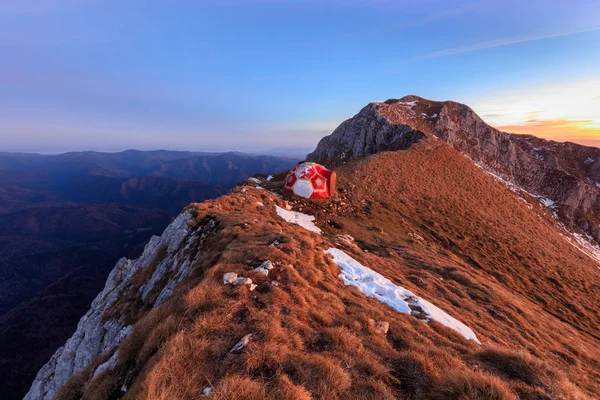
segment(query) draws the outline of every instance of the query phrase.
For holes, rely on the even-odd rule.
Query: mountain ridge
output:
[[[320,142],[308,159],[322,161],[335,168],[339,189],[332,199],[319,202],[281,194],[285,173],[245,181],[220,198],[190,205],[159,237],[153,237],[138,260],[121,259],[76,332],[37,375],[26,399],[187,398],[240,399],[446,399],[457,398],[506,400],[563,398],[589,400],[600,394],[599,305],[594,296],[600,288],[600,265],[573,239],[549,207],[519,188],[513,190],[488,166],[458,149],[467,130],[441,108],[430,114],[418,109],[419,99],[410,96],[401,102],[373,103]],[[462,323],[475,334],[481,346],[434,318],[423,299]],[[383,277],[391,291],[368,288]],[[465,126],[494,133],[475,119]],[[449,130],[433,131],[435,114]],[[409,306],[403,313],[388,305],[393,300]],[[457,103],[443,103],[462,111],[455,115],[470,115]],[[329,255],[341,252],[349,258],[343,262]],[[484,161],[488,145],[486,141],[479,156]],[[372,272],[352,276],[349,269]]]
[[[427,136],[442,140],[489,171],[536,197],[550,200],[561,221],[569,228],[590,236],[598,244],[600,237],[599,219],[600,211],[600,149],[568,142],[555,142],[528,135],[518,135],[502,132],[488,125],[468,106],[451,101],[440,102],[428,100],[410,94],[400,99],[391,99],[381,103],[370,103],[355,116],[346,121],[329,136],[322,139],[315,151],[307,156],[307,160],[336,163],[381,151],[405,148]],[[353,125],[358,119],[358,129]]]

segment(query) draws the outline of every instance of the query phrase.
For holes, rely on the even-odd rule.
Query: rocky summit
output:
[[[453,102],[434,102],[410,95],[403,99],[370,104],[322,140],[307,160],[319,162],[337,173],[337,189],[331,198],[314,200],[282,193],[287,170],[273,176],[257,175],[219,198],[189,205],[160,236],[152,238],[139,259],[119,261],[74,334],[39,372],[26,399],[373,399],[597,399],[600,395],[600,274],[596,198],[598,149],[500,132],[484,123],[469,107]]]
[[[511,184],[517,189],[540,199],[557,213],[561,221],[571,229],[591,238],[596,242],[600,241],[599,217],[600,213],[600,149],[567,142],[561,143],[525,135],[518,135],[502,132],[488,125],[468,106],[451,101],[437,102],[410,95],[397,100],[392,99],[382,103],[370,103],[357,114],[343,123],[331,135],[322,139],[315,151],[308,155],[308,160],[338,163],[383,151],[404,149],[425,137],[442,140],[489,172]]]

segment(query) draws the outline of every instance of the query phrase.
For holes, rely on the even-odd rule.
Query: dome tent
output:
[[[293,194],[307,198],[316,199],[322,199],[330,197],[335,191],[336,176],[335,172],[329,170],[319,164],[311,162],[305,162],[297,165],[288,172],[284,184],[284,193]]]

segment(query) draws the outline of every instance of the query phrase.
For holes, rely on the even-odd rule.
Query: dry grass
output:
[[[457,400],[516,400],[517,398],[503,381],[496,377],[478,372],[471,371],[467,372],[449,372],[435,384],[430,393],[429,397],[433,400],[446,400],[450,399]]]
[[[593,297],[599,281],[588,269],[596,266],[562,239],[554,227],[488,176],[445,147],[430,147],[420,144],[405,152],[382,154],[339,169],[341,198],[327,203],[297,202],[296,207],[315,215],[325,234],[320,236],[285,222],[275,214],[273,203],[281,205],[283,200],[265,191],[248,188],[217,200],[194,205],[197,225],[211,217],[219,222],[219,229],[192,253],[198,256],[191,277],[179,285],[172,297],[158,308],[140,313],[131,335],[120,345],[118,368],[90,381],[93,366],[84,370],[69,383],[83,398],[166,399],[199,399],[205,386],[213,387],[212,399],[485,399],[548,398],[583,399],[600,393],[598,330],[600,323]],[[402,315],[340,282],[338,267],[323,253],[341,232],[355,236],[358,246],[344,245],[346,250],[361,262],[429,300],[472,327],[485,346],[479,346],[437,323],[428,324],[412,316]],[[255,291],[221,284],[221,274],[231,271],[250,277],[259,285]],[[277,264],[268,277],[252,272],[251,268],[268,259]],[[230,348],[249,332],[255,336],[240,354],[231,354]],[[391,323],[387,337],[376,332],[373,325],[379,319]],[[544,277],[559,276],[564,296],[559,296],[555,285]],[[580,306],[565,307],[565,297]],[[327,224],[332,217],[344,225]],[[119,392],[124,383],[129,391]]]

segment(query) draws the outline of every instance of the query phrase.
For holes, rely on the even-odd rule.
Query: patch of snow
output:
[[[589,157],[584,161],[584,164],[588,165],[589,164],[593,163],[596,161],[593,158]]]
[[[600,188],[600,183],[596,182],[595,185],[596,187]]]
[[[433,113],[432,118],[437,118],[438,116],[437,112],[436,114],[434,114]]]
[[[407,106],[411,108],[417,104],[417,100],[414,100],[409,102],[403,101],[398,101],[397,104],[401,104]]]
[[[260,180],[254,177],[251,177],[246,180],[248,181],[256,184],[260,184],[261,182]]]
[[[316,233],[321,234],[321,229],[317,227],[314,223],[315,217],[310,215],[305,214],[298,212],[286,210],[278,206],[275,206],[277,214],[282,218],[288,222],[293,223],[299,225],[308,230]]]
[[[600,263],[600,247],[594,243],[593,238],[588,235],[584,235],[577,233],[566,231],[571,234],[572,238],[567,236],[563,235],[573,246],[577,248],[589,257],[598,263]],[[597,268],[600,269],[600,267]]]
[[[266,179],[267,181],[271,181],[273,178],[272,174],[271,176],[270,174]]]
[[[261,186],[256,186],[256,189],[263,190],[265,189]]]
[[[368,296],[372,297],[389,306],[401,313],[409,314],[413,313],[413,308],[420,308],[426,318],[436,321],[454,330],[469,340],[472,340],[479,344],[481,344],[472,330],[463,323],[452,317],[439,308],[428,301],[417,296],[409,290],[395,284],[380,274],[363,265],[339,249],[330,248],[325,252],[333,256],[335,264],[341,268],[340,277],[345,285],[353,286]]]
[[[555,206],[555,202],[552,200],[547,198],[541,197],[539,197],[539,201],[546,207],[553,207]]]

